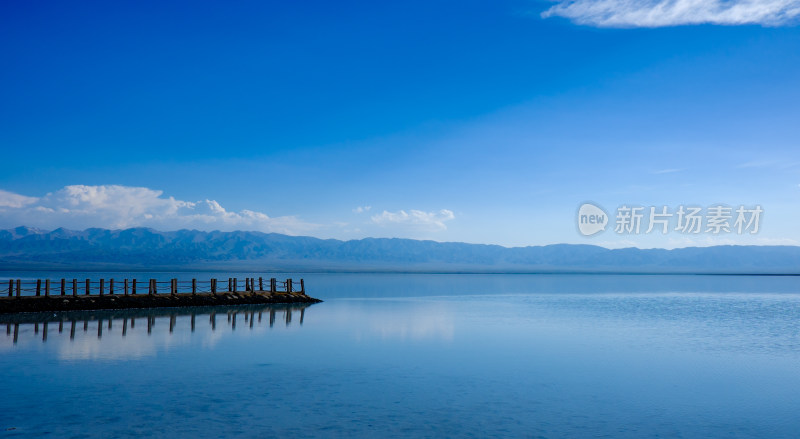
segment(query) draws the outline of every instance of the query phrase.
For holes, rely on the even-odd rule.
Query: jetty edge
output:
[[[130,279],[86,279],[79,282],[77,278],[69,279],[64,278],[54,281],[47,279],[28,280],[10,279],[0,284],[0,288],[7,286],[7,294],[0,295],[0,314],[33,312],[82,311],[146,308],[227,306],[238,305],[319,303],[323,301],[306,295],[304,280],[300,280],[298,290],[291,278],[280,282],[276,278],[250,277],[239,279],[231,277],[223,288],[218,287],[218,279],[213,278],[207,281],[171,279],[167,281]]]

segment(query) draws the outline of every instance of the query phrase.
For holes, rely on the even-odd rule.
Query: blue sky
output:
[[[0,44],[3,54],[0,84],[0,141],[4,157],[0,181],[0,227],[123,227],[143,225],[157,228],[248,229],[337,238],[396,237],[518,245],[538,245],[562,242],[619,246],[666,247],[728,243],[761,244],[800,244],[796,220],[800,198],[800,4],[797,0],[741,1],[665,1],[580,0],[572,2],[511,1],[301,2],[5,2],[0,8]],[[757,235],[619,235],[610,229],[590,238],[576,231],[576,209],[589,200],[612,214],[618,206],[761,205],[765,212]]]

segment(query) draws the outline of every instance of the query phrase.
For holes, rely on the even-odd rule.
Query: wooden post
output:
[[[13,280],[9,280],[9,286],[8,293],[8,297],[13,297],[14,289],[14,282]]]
[[[137,280],[134,278],[132,281],[132,287],[131,291],[132,295],[136,295],[137,293]],[[133,322],[132,320],[132,326],[131,326],[133,329]]]
[[[193,278],[192,281],[192,295],[194,296],[196,295],[197,283],[195,278]]]
[[[50,279],[46,279],[45,282],[45,297],[49,297],[50,293],[50,286],[51,282]]]
[[[16,297],[20,297],[21,293],[21,280],[19,279],[17,279],[16,284]]]
[[[259,291],[263,291],[263,277],[259,277]]]
[[[87,278],[85,281],[85,295],[90,295],[90,279]]]
[[[124,295],[127,296],[129,292],[129,282],[127,278],[125,278],[124,281],[123,285]]]
[[[292,279],[290,278],[288,278],[286,282],[286,291],[287,293],[291,293],[292,291]]]
[[[157,287],[156,280],[154,279],[150,279],[150,284],[149,293],[150,295],[154,295],[157,294]]]
[[[77,279],[75,278],[73,278],[72,283],[72,294],[73,296],[77,296],[78,294]]]
[[[60,290],[61,296],[65,296],[66,294],[66,279],[62,278],[61,281]]]
[[[300,282],[300,292],[301,294],[305,294],[304,283],[304,279],[301,279]]]
[[[233,291],[232,284],[232,278],[229,277],[228,282],[228,292],[232,292]]]
[[[113,278],[109,280],[109,295],[113,295],[114,293],[114,280]],[[111,321],[110,319],[109,322]]]
[[[171,280],[171,294],[174,295],[172,296],[177,295],[177,278],[176,280],[175,278]]]
[[[217,289],[217,279],[213,278],[210,281],[211,294],[216,295]]]
[[[270,293],[276,293],[277,287],[277,282],[276,278],[271,278],[270,283]]]
[[[237,278],[232,278],[233,290],[233,292],[236,292],[237,290],[237,285],[238,281]]]
[[[41,292],[41,280],[39,279],[37,279],[36,288],[36,296],[40,296]]]
[[[104,295],[104,280],[102,277],[99,281],[99,295],[102,296]]]

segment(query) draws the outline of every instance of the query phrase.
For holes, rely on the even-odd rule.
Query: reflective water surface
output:
[[[331,274],[303,274],[309,294],[326,302],[309,306],[245,307],[116,311],[0,316],[0,368],[0,434],[10,437],[130,437],[174,435],[200,437],[730,437],[798,437],[800,404],[800,279],[792,277]]]

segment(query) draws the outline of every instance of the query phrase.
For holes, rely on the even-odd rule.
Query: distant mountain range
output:
[[[597,246],[564,244],[510,248],[494,245],[425,241],[405,239],[370,238],[346,241],[269,233],[236,231],[231,232],[184,230],[165,232],[144,228],[113,230],[94,228],[77,232],[61,228],[51,231],[20,227],[0,231],[0,270],[28,270],[45,269],[68,270],[188,270],[331,271],[484,272],[577,272],[654,273],[721,273],[800,274],[800,246],[730,246],[696,247],[669,250],[628,248],[612,250]]]

